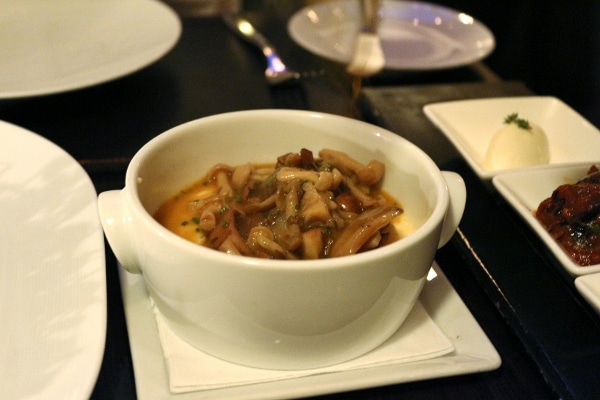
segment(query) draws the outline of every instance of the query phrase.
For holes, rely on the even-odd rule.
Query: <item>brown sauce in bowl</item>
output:
[[[313,259],[345,256],[381,247],[401,238],[405,233],[395,228],[403,211],[399,203],[380,188],[385,169],[384,165],[374,159],[365,165],[339,151],[323,149],[316,158],[310,150],[303,149],[298,153],[288,153],[280,156],[274,164],[267,165],[247,164],[234,167],[218,163],[201,179],[163,203],[154,215],[155,219],[168,229],[189,241],[227,253],[262,258],[287,259]]]
[[[576,183],[562,185],[555,189],[550,197],[542,201],[535,212],[535,216],[550,234],[559,244],[575,263],[581,266],[600,264],[600,172],[596,166],[591,166],[587,176]]]

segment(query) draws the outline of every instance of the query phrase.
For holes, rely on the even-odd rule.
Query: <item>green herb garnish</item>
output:
[[[507,124],[515,123],[519,128],[527,130],[532,130],[531,126],[527,120],[520,118],[518,118],[518,113],[512,113],[505,118],[504,123]]]

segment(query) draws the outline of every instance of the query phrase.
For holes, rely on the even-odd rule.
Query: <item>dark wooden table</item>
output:
[[[503,365],[494,371],[329,395],[323,398],[398,399],[505,399],[600,398],[600,319],[574,289],[573,282],[544,250],[542,244],[496,194],[487,190],[422,114],[421,107],[428,102],[461,98],[529,94],[534,87],[537,93],[554,95],[570,102],[571,91],[552,90],[560,85],[544,86],[540,80],[526,81],[530,74],[502,76],[498,71],[507,70],[506,47],[499,44],[497,51],[506,58],[490,57],[490,63],[426,73],[386,72],[367,81],[361,104],[362,118],[388,128],[417,142],[444,168],[457,171],[464,177],[468,188],[467,208],[458,233],[448,245],[438,252],[437,261],[502,357]],[[218,18],[184,18],[182,39],[162,60],[129,76],[94,87],[56,95],[0,101],[0,119],[20,125],[52,140],[79,160],[90,175],[98,191],[122,188],[128,160],[149,139],[178,124],[208,115],[239,110],[285,107],[304,108],[342,115],[351,115],[349,79],[341,66],[318,58],[295,45],[286,34],[286,20],[300,2],[270,2],[246,1],[248,17],[280,48],[283,57],[299,70],[324,70],[323,75],[282,93],[267,86],[263,78],[264,63],[260,53],[230,33]],[[135,381],[115,257],[107,246],[108,325],[104,359],[92,399],[136,399]],[[445,2],[490,22],[495,10],[491,1],[487,8],[456,2]],[[577,98],[577,108],[591,121],[600,121],[592,105],[598,98],[597,91],[590,91],[586,101]],[[594,2],[582,2],[593,10]],[[520,82],[501,81],[499,76]],[[524,30],[523,15],[518,20]],[[509,39],[519,33],[510,31]]]

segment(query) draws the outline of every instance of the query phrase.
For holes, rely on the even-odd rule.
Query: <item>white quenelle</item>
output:
[[[175,127],[147,143],[135,156],[128,167],[124,189],[99,194],[99,209],[106,236],[120,263],[131,273],[141,273],[151,297],[171,329],[184,340],[204,352],[228,361],[253,367],[273,369],[307,369],[336,364],[363,355],[386,341],[400,326],[416,301],[436,253],[453,235],[462,216],[466,200],[465,186],[460,176],[452,172],[441,172],[426,154],[408,141],[382,128],[349,118],[313,112],[290,110],[253,110],[210,116]],[[416,225],[416,230],[407,237],[378,249],[343,257],[315,260],[268,260],[227,254],[191,243],[164,228],[151,216],[165,199],[200,178],[216,163],[235,165],[270,162],[279,155],[299,151],[302,147],[318,152],[322,147],[340,150],[363,162],[376,159],[387,165],[382,188],[401,203],[407,218]]]
[[[499,170],[517,168],[545,164],[549,162],[550,157],[548,140],[546,134],[540,126],[518,118],[518,114],[513,114],[507,118],[504,126],[493,136],[487,151],[484,163],[485,167],[489,170]]]

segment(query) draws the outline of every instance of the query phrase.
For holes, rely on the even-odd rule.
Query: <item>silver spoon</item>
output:
[[[223,19],[227,26],[240,37],[260,49],[266,58],[267,66],[265,73],[265,78],[268,84],[273,85],[278,85],[291,80],[303,78],[304,74],[293,70],[287,67],[279,57],[275,48],[261,33],[257,31],[251,23],[242,17],[236,14],[225,14]]]

